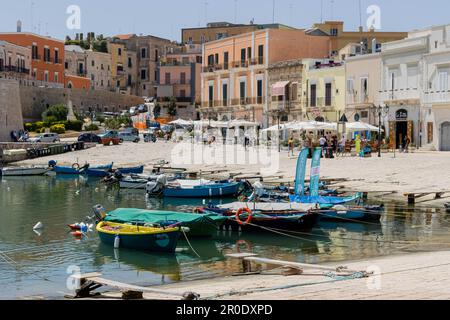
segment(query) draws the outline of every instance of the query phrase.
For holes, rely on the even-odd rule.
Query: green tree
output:
[[[50,107],[42,114],[42,119],[46,122],[51,119],[52,121],[56,120],[57,121],[63,121],[67,120],[68,110],[68,108],[63,104],[58,104]]]
[[[169,101],[168,110],[168,114],[171,116],[176,116],[177,114],[177,99],[175,97],[171,97]]]

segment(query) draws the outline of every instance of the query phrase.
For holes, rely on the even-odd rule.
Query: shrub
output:
[[[94,124],[89,124],[91,125],[85,126],[84,130],[87,131],[98,131],[99,129],[99,127],[98,126]]]
[[[65,126],[66,130],[79,131],[77,132],[82,131],[83,123],[83,121],[75,120],[77,121],[66,121]]]
[[[58,122],[58,119],[54,116],[49,116],[44,119],[44,126],[46,127],[50,127]]]
[[[48,108],[42,115],[43,120],[47,122],[50,122],[48,118],[53,116],[56,120],[53,122],[60,121],[65,121],[67,118],[68,113],[68,109],[65,105],[61,104],[57,104],[59,105],[54,105]]]
[[[51,125],[50,130],[52,133],[63,134],[66,132],[65,126],[62,124],[57,124],[52,126]]]
[[[40,132],[41,129],[44,128],[44,122],[40,121],[42,122],[37,122],[34,124],[35,128],[36,133],[37,132]]]
[[[29,132],[34,132],[36,129],[36,127],[34,123],[25,123],[24,126],[25,130]]]
[[[105,117],[100,115],[99,115],[97,116],[96,117],[96,121],[101,122],[99,123],[104,123],[105,121]]]

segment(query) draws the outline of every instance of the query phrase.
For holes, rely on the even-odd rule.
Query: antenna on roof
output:
[[[273,16],[272,23],[275,23],[275,7],[276,5],[275,0],[273,0]]]
[[[320,20],[322,24],[323,22],[323,0],[321,0],[321,17]]]

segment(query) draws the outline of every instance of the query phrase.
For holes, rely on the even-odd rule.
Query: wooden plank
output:
[[[225,256],[230,258],[237,259],[242,259],[250,257],[254,257],[258,256],[257,254],[247,253],[237,253],[235,254],[228,254]]]
[[[359,271],[355,271],[349,270],[343,267],[331,267],[316,265],[285,261],[275,260],[263,258],[253,257],[247,257],[249,258],[244,258],[244,260],[261,264],[273,265],[277,266],[290,267],[300,269],[307,268],[311,269],[324,270],[330,271],[352,273],[357,272]]]
[[[89,280],[91,278],[97,278],[102,276],[102,274],[100,273],[89,273],[85,274],[75,274],[71,276],[71,278],[80,280],[83,279]]]

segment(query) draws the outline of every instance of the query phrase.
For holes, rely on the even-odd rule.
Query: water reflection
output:
[[[121,190],[104,186],[98,179],[91,179],[81,176],[59,176],[55,177],[5,178],[0,180],[0,250],[8,255],[20,268],[11,265],[0,259],[0,297],[21,296],[40,293],[50,295],[64,291],[68,266],[77,265],[85,272],[101,272],[105,277],[120,281],[141,284],[155,284],[198,279],[238,272],[241,266],[238,261],[227,259],[225,254],[239,252],[252,252],[265,257],[310,263],[333,262],[399,253],[407,251],[450,249],[450,216],[443,209],[412,207],[399,203],[387,203],[387,211],[380,223],[320,222],[311,234],[291,233],[289,237],[270,233],[243,234],[238,232],[220,231],[211,239],[180,241],[179,248],[180,252],[175,255],[156,255],[124,250],[116,251],[112,248],[101,244],[95,232],[89,234],[88,238],[78,241],[70,235],[67,225],[85,220],[91,213],[92,206],[101,203],[108,210],[124,207],[176,211],[192,212],[193,208],[204,204],[203,200],[146,198],[144,190]],[[39,236],[33,232],[32,228],[39,221],[45,225]],[[230,202],[232,198],[220,201],[215,200],[215,204]],[[43,282],[42,277],[49,278],[51,282]]]

